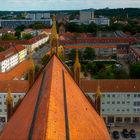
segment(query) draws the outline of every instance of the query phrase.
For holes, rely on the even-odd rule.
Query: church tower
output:
[[[74,65],[74,78],[76,82],[80,85],[80,74],[81,66],[79,61],[78,50],[77,48],[76,51],[76,57]]]
[[[34,82],[35,68],[34,63],[32,57],[32,53],[30,51],[30,61],[29,59],[30,63],[28,74],[29,88],[31,88]]]
[[[101,95],[100,86],[98,85],[95,96],[95,106],[96,110],[100,116],[101,106]]]
[[[8,94],[6,98],[7,112],[7,120],[8,122],[11,117],[13,113],[13,98],[11,94],[11,90],[9,86],[8,89]]]
[[[51,50],[51,54],[53,54],[53,49],[55,54],[56,53],[57,56],[58,54],[58,37],[56,25],[56,16],[53,16],[52,21],[52,30],[50,38],[50,44]]]

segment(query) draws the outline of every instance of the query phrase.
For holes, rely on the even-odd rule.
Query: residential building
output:
[[[17,45],[21,45],[25,47],[26,47],[26,48],[29,53],[30,49],[31,51],[35,51],[33,50],[43,44],[49,40],[49,35],[47,34],[41,34],[39,35],[34,37],[28,40],[16,40],[6,41],[0,40],[0,44],[3,46],[7,46],[11,44]]]
[[[6,100],[8,89],[8,87],[10,87],[12,96],[13,96],[13,107],[15,107],[18,103],[18,101],[23,99],[23,98],[26,94],[29,88],[29,86],[28,81],[20,80],[14,80],[6,81],[8,80],[4,81],[3,80],[1,81],[0,79],[0,126],[7,122],[7,113]]]
[[[81,10],[80,13],[80,22],[83,23],[87,23],[87,25],[90,19],[91,21],[94,17],[94,10],[92,9],[88,9],[90,10]]]
[[[94,105],[95,101],[95,93],[98,86],[100,86],[101,96],[101,114],[107,124],[113,123],[117,125],[119,125],[119,123],[124,125],[127,123],[131,124],[140,123],[140,85],[139,87],[140,80],[82,80],[81,83],[81,87],[84,91],[87,96],[88,96]]]
[[[7,33],[13,34],[14,35],[15,34],[15,30],[13,29],[4,28],[0,29],[0,37],[6,34]]]
[[[27,55],[27,49],[25,47],[21,46],[14,46],[16,47],[11,47],[5,51],[0,53],[0,72],[4,72],[8,71],[14,67],[19,63],[23,61],[23,59],[24,61]]]
[[[38,19],[40,20],[34,19],[14,19],[8,20],[4,19],[0,19],[0,27],[7,28],[17,28],[15,27],[23,25],[27,26],[36,22],[40,22],[48,26],[51,26],[52,24],[52,19],[50,18],[46,19]]]
[[[98,18],[94,18],[89,20],[89,24],[92,23],[96,23],[94,24],[101,26],[99,25],[109,26],[110,24],[110,19],[106,17],[101,16]]]

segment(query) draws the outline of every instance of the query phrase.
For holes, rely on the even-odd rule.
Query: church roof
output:
[[[56,139],[60,140],[71,139],[82,140],[80,139],[105,140],[110,140],[109,134],[103,120],[97,113],[89,102],[86,97],[82,91],[78,86],[71,76],[68,70],[56,56],[54,55],[51,59],[38,78],[31,89],[26,95],[24,99],[8,123],[5,127],[3,132],[0,138],[2,140],[7,140],[11,139],[18,140],[32,139],[41,140]]]

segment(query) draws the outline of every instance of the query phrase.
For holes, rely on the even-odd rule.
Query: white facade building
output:
[[[20,80],[12,80],[10,81],[0,81],[0,125],[6,122],[7,122],[7,109],[6,102],[8,86],[10,86],[12,97],[13,95],[13,109],[18,103],[20,98],[21,101],[26,94],[28,90],[29,86],[28,81]]]
[[[90,20],[89,21],[89,25],[91,23],[95,23],[97,25],[105,25],[109,26],[110,24],[110,19],[105,17],[100,17],[98,18],[94,18]]]
[[[9,70],[15,66],[16,65],[17,65],[19,60],[18,59],[18,54],[14,54],[16,55],[13,55],[10,57],[5,58],[5,59],[0,62],[0,70],[1,72],[5,72]]]
[[[104,119],[107,124],[113,123],[117,125],[118,124],[124,124],[129,123],[131,124],[136,123],[140,123],[140,90],[139,86],[140,80],[90,80],[92,81],[84,80],[86,81],[82,81],[82,87],[86,94],[91,100],[94,105],[95,101],[95,94],[96,90],[95,88],[99,85],[100,85],[101,91],[101,109],[100,111],[101,115]],[[84,85],[87,84],[86,86]]]
[[[26,59],[27,53],[27,49],[25,47],[21,46],[17,46],[14,48],[12,47],[5,51],[0,53],[0,72],[6,72],[13,68],[14,67],[18,64],[22,62],[22,61]]]

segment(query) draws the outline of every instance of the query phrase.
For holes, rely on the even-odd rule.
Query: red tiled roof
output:
[[[17,80],[3,81],[1,79],[0,84],[0,93],[5,92],[7,92],[8,87],[10,87],[12,93],[26,93],[28,91],[29,87],[29,82],[25,80]]]
[[[97,86],[100,85],[100,88],[102,92],[140,92],[140,80],[83,80],[85,79],[81,80],[81,86],[85,93],[86,92],[95,92],[97,90]]]
[[[3,52],[0,52],[0,61],[2,61],[10,57],[18,52],[19,52],[25,49],[25,47],[23,46],[14,46],[16,47],[11,47]]]
[[[15,33],[15,30],[14,29],[2,28],[1,30],[0,28],[0,33],[3,33],[1,34],[6,33],[10,33],[8,32],[13,33]]]
[[[117,46],[112,46],[106,45],[102,46],[98,45],[100,46],[88,46],[84,45],[86,46],[82,45],[84,46],[65,46],[63,47],[67,49],[68,48],[75,48],[73,49],[78,48],[88,48],[86,47],[95,48],[117,48]]]
[[[27,40],[9,40],[11,41],[7,40],[9,41],[5,40],[0,40],[0,44],[3,46],[5,46],[9,45],[10,47],[10,44],[19,45],[30,45],[40,40],[41,39],[42,39],[46,37],[48,36],[45,34],[41,34],[37,36],[36,36],[31,39]]]
[[[28,60],[25,60],[19,64],[8,72],[2,73],[0,71],[0,80],[11,80],[15,78],[20,78],[23,74],[27,73],[28,69],[29,71],[30,63],[32,63]]]
[[[28,93],[8,123],[5,127],[3,132],[0,137],[1,140],[10,140],[8,139],[17,140],[21,139],[25,140],[32,136],[32,139],[41,140],[47,140],[52,139],[52,140],[56,139],[65,140],[69,132],[69,137],[74,140],[79,139],[106,140],[110,140],[110,136],[102,118],[100,117],[89,102],[84,94],[81,90],[77,85],[69,73],[66,68],[58,58],[54,55],[40,75],[29,92]]]

